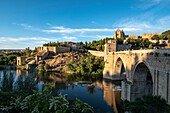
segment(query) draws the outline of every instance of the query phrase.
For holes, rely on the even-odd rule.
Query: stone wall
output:
[[[70,51],[70,47],[52,47],[48,46],[44,46],[42,47],[38,47],[36,48],[38,52],[46,52],[50,51],[56,53],[60,53],[69,52]]]
[[[38,52],[39,52],[46,51],[44,52],[50,51],[56,53],[57,49],[57,47],[54,47],[45,46],[41,47],[38,47],[36,48]]]
[[[118,45],[117,50],[118,51],[122,51],[131,49],[131,45],[129,43],[128,45],[124,44],[118,44],[117,47]]]
[[[57,49],[56,53],[61,53],[70,52],[70,47],[57,47]]]
[[[104,52],[102,51],[89,50],[88,51],[88,52],[95,56],[100,57],[104,57]]]
[[[26,61],[26,57],[23,57],[19,56],[21,57],[17,57],[17,63],[18,67],[19,65],[23,65],[25,62]]]

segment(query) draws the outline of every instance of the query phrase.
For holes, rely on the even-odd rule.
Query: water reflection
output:
[[[120,96],[121,96],[120,87],[120,81],[102,80],[101,79],[99,80],[95,78],[84,77],[78,76],[71,76],[63,75],[58,73],[54,73],[36,72],[37,71],[33,72],[30,73],[26,71],[16,70],[17,71],[13,71],[14,75],[16,78],[25,79],[26,83],[22,83],[22,87],[25,87],[25,89],[31,90],[25,86],[31,85],[29,86],[35,86],[36,83],[37,85],[39,90],[43,90],[45,87],[45,85],[55,88],[54,90],[59,93],[66,94],[68,94],[68,97],[73,98],[71,99],[78,98],[94,107],[95,112],[98,113],[114,112],[115,113],[122,113],[121,101]],[[34,78],[33,80],[37,82],[34,83],[32,80],[31,78],[29,81],[29,76],[34,76]],[[0,71],[0,77],[2,77],[2,75],[3,71]],[[31,80],[32,84],[27,83]],[[20,89],[19,85],[18,88]]]
[[[121,84],[120,81],[103,80],[103,95],[104,99],[107,103],[109,105],[113,107],[115,113],[122,113],[121,101],[121,97],[120,84]]]
[[[47,85],[56,89],[66,89],[67,88],[66,77],[61,74],[57,73],[53,73],[41,72],[39,71],[37,74],[35,79],[40,83],[38,87],[39,87],[40,90],[42,86],[43,88],[45,84],[46,85]]]

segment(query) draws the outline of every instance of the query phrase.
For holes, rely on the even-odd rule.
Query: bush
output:
[[[102,72],[104,67],[104,63],[103,58],[96,57],[90,54],[84,54],[84,55],[81,60],[80,62],[74,62],[74,60],[72,60],[69,62],[68,62],[66,66],[67,66],[68,71],[70,71],[72,73],[84,75],[92,75],[90,74],[102,75]]]
[[[137,98],[134,102],[124,101],[123,103],[124,111],[129,111],[131,113],[170,113],[170,107],[165,100],[160,97],[160,96],[145,95],[141,98]]]

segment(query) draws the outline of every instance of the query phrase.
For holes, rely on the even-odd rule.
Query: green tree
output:
[[[155,43],[158,44],[159,44],[159,40],[162,38],[158,35],[155,35],[150,39],[158,41]]]

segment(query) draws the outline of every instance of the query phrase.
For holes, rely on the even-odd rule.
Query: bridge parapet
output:
[[[104,52],[102,51],[89,50],[88,51],[88,52],[95,56],[100,57],[104,57]]]

